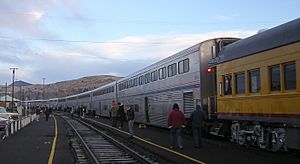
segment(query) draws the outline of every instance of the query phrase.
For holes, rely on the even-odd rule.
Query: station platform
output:
[[[39,120],[40,121],[34,121],[19,131],[0,141],[0,164],[44,164],[48,163],[51,156],[53,156],[52,163],[59,164],[70,164],[74,163],[73,156],[68,144],[67,132],[62,119],[58,117],[55,117],[57,123],[55,126],[55,121],[53,117],[50,117],[48,121],[46,121],[42,113]],[[58,132],[56,144],[56,147],[53,151],[54,155],[50,155],[55,135],[55,127],[57,127]]]
[[[143,125],[145,124],[134,123],[134,139],[138,140],[142,139],[143,140],[148,141],[170,151],[171,152],[177,155],[171,155],[170,158],[176,158],[176,156],[180,156],[187,159],[183,162],[176,160],[179,163],[220,163],[242,163],[246,164],[263,163],[286,163],[287,160],[290,163],[300,164],[300,158],[292,155],[288,155],[284,153],[274,153],[269,151],[259,150],[259,151],[255,148],[248,147],[244,147],[233,143],[227,142],[221,139],[212,139],[202,138],[202,147],[198,148],[194,147],[193,139],[192,135],[188,134],[183,135],[183,150],[175,149],[170,149],[170,134],[169,129],[165,128],[160,128],[153,126]],[[107,125],[111,126],[113,124],[109,118],[101,118],[88,118],[98,121]],[[126,120],[124,121],[124,126],[121,128],[114,128],[117,130],[128,132],[128,128]]]

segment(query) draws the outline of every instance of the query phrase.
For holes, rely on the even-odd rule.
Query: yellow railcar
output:
[[[300,51],[300,19],[295,20],[274,28],[245,39],[238,41],[227,46],[219,52],[218,57],[212,60],[216,76],[217,100],[217,115],[218,119],[229,120],[231,125],[230,131],[232,140],[241,144],[251,143],[259,145],[262,148],[269,148],[275,151],[289,147],[297,149],[300,149]]]

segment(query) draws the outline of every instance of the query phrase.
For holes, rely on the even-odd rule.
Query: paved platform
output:
[[[184,146],[183,150],[174,150],[179,153],[200,161],[200,163],[242,163],[246,164],[261,163],[286,163],[288,160],[288,163],[299,164],[300,162],[300,157],[295,156],[284,153],[275,153],[267,151],[261,150],[254,148],[249,148],[245,147],[232,143],[216,139],[211,139],[203,138],[202,144],[202,148],[194,148],[193,139],[191,135],[184,135],[183,138]],[[136,123],[134,126],[134,131],[135,135],[143,139],[154,143],[164,147],[168,149],[170,145],[170,138],[169,129],[158,128],[153,126],[146,126],[146,128],[139,128],[139,124]],[[107,118],[99,118],[97,119],[93,119],[108,125],[111,125],[111,120]],[[127,122],[124,122],[124,127],[119,130],[128,132]]]
[[[39,122],[35,121],[30,124],[26,127],[22,128],[21,130],[5,139],[0,141],[0,163],[3,164],[47,164],[49,159],[50,153],[52,148],[52,144],[55,134],[55,127],[54,118],[50,117],[49,122],[45,121],[45,120],[42,114]],[[58,134],[55,152],[54,156],[53,163],[58,164],[63,164],[74,163],[74,159],[68,144],[67,133],[64,122],[58,117],[56,117],[57,123]]]

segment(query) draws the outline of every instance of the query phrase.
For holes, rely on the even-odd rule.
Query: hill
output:
[[[15,81],[15,87],[24,86],[28,86],[32,85],[32,84],[22,81]],[[8,86],[12,86],[12,84],[11,84]]]
[[[45,99],[61,97],[67,96],[80,93],[94,89],[109,83],[117,80],[121,78],[122,77],[118,77],[109,75],[96,75],[98,76],[93,76],[85,77],[73,80],[63,81],[45,85],[44,88],[45,92],[43,97],[43,86],[42,84],[34,84],[26,86],[16,86],[15,84],[15,98],[22,99],[22,100],[29,99],[41,99],[45,98]],[[1,95],[5,95],[5,86],[0,86],[0,91]],[[7,92],[10,96],[11,94],[11,87],[9,87]]]

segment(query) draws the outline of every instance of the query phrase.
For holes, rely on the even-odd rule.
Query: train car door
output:
[[[149,102],[148,97],[145,97],[145,114],[146,122],[149,123],[150,123],[149,114]]]
[[[97,109],[98,109],[98,113],[96,114],[101,115],[102,114],[101,111],[101,101],[99,101],[98,105],[99,105]]]

